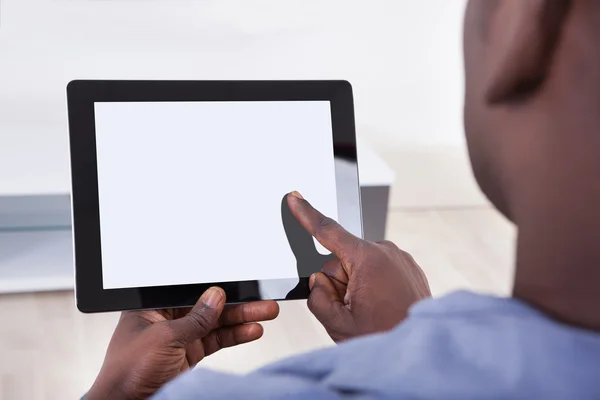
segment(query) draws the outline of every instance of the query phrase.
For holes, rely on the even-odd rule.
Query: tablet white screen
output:
[[[95,114],[103,283],[105,289],[217,282],[298,278],[295,259],[287,241],[281,218],[281,201],[286,192],[298,190],[325,214],[337,219],[337,204],[330,103],[326,101],[280,101],[276,102],[123,102],[95,103]]]

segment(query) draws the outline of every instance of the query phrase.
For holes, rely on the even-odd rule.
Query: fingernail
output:
[[[292,190],[291,195],[299,199],[304,199],[302,195],[297,191],[293,191]]]
[[[312,290],[313,287],[316,279],[316,274],[312,274],[309,279],[309,288]]]
[[[222,290],[216,287],[210,287],[201,297],[202,302],[212,308],[217,308],[223,296]]]

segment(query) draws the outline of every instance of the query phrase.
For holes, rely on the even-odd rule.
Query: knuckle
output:
[[[222,331],[217,330],[215,333],[215,341],[218,349],[222,349],[225,347],[224,344],[223,338],[221,337],[222,335]]]
[[[329,217],[323,215],[319,215],[314,233],[315,238],[320,241],[325,240],[332,235],[339,225],[336,221]]]
[[[316,314],[320,311],[318,296],[315,292],[312,292],[309,296],[307,301],[307,305],[310,311]]]
[[[400,250],[401,253],[403,257],[407,260],[412,264],[416,265],[416,261],[415,260],[411,254],[403,250]]]
[[[215,313],[212,309],[206,307],[199,310],[194,310],[189,313],[187,317],[195,329],[202,330],[207,330],[211,328],[214,324],[216,322]]]
[[[388,240],[384,240],[377,242],[380,246],[388,248],[396,248],[397,246],[392,242]]]
[[[320,215],[318,219],[317,230],[319,232],[327,231],[337,226],[337,222],[332,219],[332,218],[322,215]]]
[[[308,308],[321,323],[328,329],[334,329],[344,325],[344,316],[341,309],[330,303],[325,303],[326,300],[321,298],[319,296],[311,294],[307,301]]]
[[[307,301],[307,305],[309,309],[318,319],[327,318],[331,305],[331,301],[327,300],[318,290],[311,292]]]
[[[384,251],[388,252],[403,253],[403,251],[394,243],[388,240],[384,240],[377,243]]]
[[[414,260],[411,254],[404,250],[400,248],[394,243],[390,241],[386,240],[384,240],[377,243],[380,247],[390,255],[394,255],[395,254],[412,262],[414,262]]]
[[[159,342],[164,343],[172,343],[178,340],[178,336],[173,328],[170,324],[155,324],[156,332],[153,336],[157,338]]]
[[[245,305],[242,305],[240,313],[241,315],[241,322],[243,323],[247,323],[254,320],[255,319],[254,314],[254,313],[251,308]]]
[[[368,253],[368,242],[358,238],[352,238],[348,244],[347,249],[343,255],[346,259],[354,261],[360,261],[361,257],[365,256],[365,253]]]
[[[350,243],[350,249],[355,253],[359,253],[366,248],[366,242],[361,239],[357,238],[353,238]]]

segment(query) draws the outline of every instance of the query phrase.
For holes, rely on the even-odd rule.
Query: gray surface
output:
[[[363,225],[364,239],[376,242],[385,239],[386,228],[390,190],[389,186],[370,186],[361,188],[361,196],[363,219]]]
[[[58,228],[71,227],[70,204],[70,196],[66,194],[61,195],[19,196],[0,196],[0,230],[15,229]]]
[[[356,236],[363,237],[363,232],[361,223],[360,204],[359,181],[357,163],[335,157],[335,164],[336,190],[337,202],[337,210],[338,214],[336,219],[344,228]]]
[[[71,226],[70,205],[70,197],[66,195],[44,195],[42,196],[16,196],[0,197],[0,230],[15,229],[25,229],[67,227]],[[363,222],[363,230],[365,239],[373,241],[383,240],[385,236],[388,203],[389,199],[389,186],[368,186],[361,187]],[[360,229],[356,227],[346,227],[354,233],[359,233]],[[340,213],[344,213],[345,203],[341,201]]]
[[[0,231],[0,293],[11,293],[50,290],[64,290],[73,288],[72,238],[70,228],[60,230],[16,231]]]

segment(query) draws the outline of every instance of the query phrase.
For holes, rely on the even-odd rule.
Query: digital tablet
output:
[[[352,88],[346,81],[79,81],[70,82],[67,88],[70,142],[76,295],[77,307],[84,312],[192,306],[207,288],[216,284],[224,289],[229,303],[266,299],[304,299],[309,295],[308,277],[332,257],[298,223],[287,207],[286,194],[296,189],[318,209],[359,237],[362,233]]]

